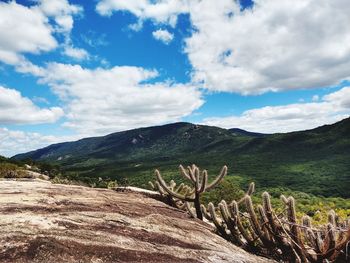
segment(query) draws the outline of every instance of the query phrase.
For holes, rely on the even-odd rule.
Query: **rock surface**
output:
[[[164,204],[141,193],[129,192],[117,192],[105,189],[95,189],[77,186],[52,184],[48,182],[34,179],[19,181],[0,181],[0,262],[175,262],[248,262],[255,263],[272,261],[252,255],[227,242],[212,232],[212,227],[198,220],[188,218],[186,214]]]

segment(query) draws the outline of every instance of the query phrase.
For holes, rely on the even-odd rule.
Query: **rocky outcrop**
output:
[[[95,189],[78,186],[51,184],[49,181],[35,180],[10,181],[6,180],[0,181],[0,262],[250,262],[255,263],[272,261],[252,255],[226,241],[213,233],[212,226],[196,219],[191,219],[183,212],[168,206],[161,202],[149,197],[144,194],[130,191],[120,192],[104,189]]]

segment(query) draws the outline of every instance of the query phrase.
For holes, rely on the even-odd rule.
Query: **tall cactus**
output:
[[[208,183],[208,174],[206,170],[201,171],[197,166],[193,164],[192,166],[188,166],[186,170],[181,164],[179,167],[181,175],[191,183],[192,187],[183,192],[179,191],[174,191],[171,182],[168,186],[162,177],[159,170],[156,169],[155,172],[156,178],[161,190],[160,192],[166,192],[171,199],[178,200],[185,203],[187,202],[186,207],[192,215],[191,208],[188,203],[193,203],[195,210],[196,217],[201,220],[203,220],[203,214],[201,210],[200,197],[201,194],[212,189],[221,182],[221,181],[227,173],[227,166],[223,166],[218,176],[210,183]]]
[[[209,209],[210,213],[208,213],[202,204],[202,209],[208,220],[213,222],[221,236],[249,251],[271,257],[284,262],[318,263],[321,262],[337,262],[338,259],[347,257],[344,252],[350,241],[350,229],[346,232],[336,234],[336,228],[341,225],[346,225],[346,222],[337,222],[337,214],[332,210],[328,215],[328,223],[326,227],[316,228],[312,226],[311,220],[308,216],[304,216],[302,220],[302,225],[299,225],[296,214],[295,201],[293,197],[281,197],[281,201],[286,207],[286,212],[278,215],[274,212],[271,203],[270,196],[266,191],[262,195],[262,205],[254,207],[251,196],[254,191],[248,190],[244,198],[237,201],[232,201],[229,206],[224,200],[219,203],[217,211],[219,211],[220,217],[216,212],[214,205],[210,202]],[[242,206],[246,213],[239,212],[239,206]]]

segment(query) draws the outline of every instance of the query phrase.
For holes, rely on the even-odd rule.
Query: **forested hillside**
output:
[[[157,167],[163,170],[165,177],[176,176],[178,163],[187,164],[195,163],[211,172],[216,172],[216,168],[226,164],[229,168],[229,174],[239,185],[243,186],[252,181],[256,182],[258,188],[283,189],[298,191],[319,195],[350,198],[350,117],[334,124],[322,126],[312,130],[272,135],[247,132],[239,129],[225,129],[188,123],[177,123],[153,127],[137,129],[116,133],[101,137],[88,138],[77,141],[52,145],[35,151],[12,157],[18,160],[31,159],[59,164],[66,175],[85,182],[94,182],[99,178],[117,181],[123,183],[146,187],[149,180],[153,179],[153,170]]]

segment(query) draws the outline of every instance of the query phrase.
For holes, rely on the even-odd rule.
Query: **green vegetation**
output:
[[[26,173],[21,168],[16,165],[12,163],[1,162],[0,165],[0,178],[21,178],[26,177]]]
[[[0,178],[20,178],[27,177],[26,173],[25,172],[22,167],[19,166],[17,161],[13,160],[11,160],[2,156],[0,156]]]
[[[225,164],[229,167],[227,175],[221,186],[213,192],[205,193],[202,197],[205,202],[216,201],[223,198],[229,200],[242,193],[242,189],[251,182],[255,182],[258,190],[271,192],[273,205],[281,193],[290,194],[296,197],[298,209],[311,215],[324,208],[340,209],[339,213],[349,214],[350,182],[350,118],[332,125],[328,125],[307,131],[269,135],[250,133],[237,129],[228,130],[219,128],[185,123],[178,123],[154,127],[138,129],[111,134],[103,137],[88,138],[74,142],[57,144],[32,152],[15,156],[13,160],[22,160],[30,158],[37,161],[60,165],[64,177],[72,181],[79,181],[91,186],[103,187],[111,181],[117,181],[119,185],[130,185],[149,188],[148,181],[154,181],[154,169],[161,169],[164,180],[168,182],[173,179],[180,183],[184,180],[177,172],[178,164],[190,165],[194,163],[208,170],[209,175],[217,173],[217,168]]]

